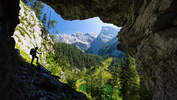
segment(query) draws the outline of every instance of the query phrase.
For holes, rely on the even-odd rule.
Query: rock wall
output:
[[[15,60],[16,52],[14,48],[15,46],[15,42],[13,38],[10,37],[14,34],[14,30],[16,26],[19,21],[18,19],[19,7],[19,0],[13,0],[9,2],[10,1],[5,0],[1,0],[0,3],[0,95],[1,93],[0,98],[2,100],[9,100],[13,98],[13,95],[11,95],[12,92],[10,88],[12,87],[13,80],[13,76],[16,68],[16,64]]]
[[[137,65],[138,70],[143,82],[146,87],[152,94],[152,96],[153,100],[176,100],[177,98],[176,92],[177,94],[176,86],[177,78],[175,78],[177,72],[175,67],[177,63],[176,60],[177,55],[175,53],[177,49],[176,46],[177,45],[176,38],[176,31],[177,27],[174,23],[177,17],[177,12],[174,10],[177,9],[177,1],[175,0],[153,0],[147,4],[143,4],[139,15],[131,28],[123,28],[120,33],[120,37],[119,38],[121,43],[120,47],[121,47],[126,51],[130,53],[135,57]],[[144,6],[147,5],[146,7]]]
[[[177,11],[176,13],[177,5],[177,0],[66,0],[40,0],[52,6],[57,12],[61,14],[63,18],[72,20],[73,19],[84,19],[92,17],[99,16],[104,22],[108,22],[123,27],[118,36],[121,45],[118,45],[118,49],[121,49],[130,54],[136,59],[137,67],[142,80],[141,81],[148,90],[152,95],[152,100],[177,100],[176,90],[177,86],[177,78],[175,77],[177,74],[177,67],[176,69],[177,64],[176,60],[177,56],[177,32],[176,34],[177,26]]]

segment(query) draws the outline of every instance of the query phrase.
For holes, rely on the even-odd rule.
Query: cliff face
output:
[[[22,55],[22,52],[26,54],[26,56],[30,56],[27,58],[30,58],[31,57],[29,53],[31,48],[33,48],[38,47],[39,49],[38,51],[43,54],[38,55],[40,59],[40,62],[45,63],[46,63],[46,57],[47,53],[52,52],[53,52],[53,45],[54,45],[53,41],[50,37],[49,34],[42,31],[44,28],[44,27],[41,22],[36,16],[35,12],[28,6],[21,1],[20,4],[20,9],[21,7],[19,14],[20,23],[17,26],[13,35],[14,38],[16,43],[16,48],[20,50],[20,51]],[[22,56],[24,56],[23,54]]]
[[[114,24],[123,27],[120,32],[118,37],[121,45],[118,45],[118,49],[121,49],[130,54],[135,58],[138,70],[141,77],[141,81],[152,94],[153,100],[177,100],[176,92],[177,93],[176,87],[177,77],[176,79],[177,72],[176,68],[177,62],[176,63],[177,55],[176,53],[177,49],[177,39],[176,35],[177,25],[176,20],[177,22],[177,11],[176,13],[177,5],[177,0],[83,0],[41,0],[43,1],[51,6],[66,19],[83,19],[98,16],[105,22],[113,23]]]

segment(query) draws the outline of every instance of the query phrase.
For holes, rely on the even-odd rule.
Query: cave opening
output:
[[[56,20],[50,21],[49,19],[50,23],[46,20],[47,26],[43,25],[45,21],[41,23],[40,18],[45,19],[45,18],[41,16],[38,6],[41,7],[41,5],[37,5],[35,1],[33,7],[31,8],[36,7],[33,10],[27,5],[20,0],[20,7],[21,7],[19,19],[20,19],[20,24],[16,27],[15,32],[13,36],[16,42],[16,51],[20,51],[19,56],[23,57],[24,62],[28,62],[28,64],[21,63],[20,66],[26,66],[30,67],[29,63],[30,63],[31,59],[29,55],[29,50],[34,47],[40,47],[39,52],[43,52],[39,56],[40,60],[40,64],[36,65],[46,71],[47,68],[51,73],[55,79],[54,80],[61,78],[60,81],[68,84],[68,86],[73,88],[83,93],[89,97],[87,98],[92,98],[100,100],[101,99],[118,99],[125,98],[120,94],[122,88],[119,83],[119,78],[126,79],[126,78],[122,76],[129,75],[133,75],[134,82],[138,87],[139,85],[139,78],[137,78],[137,72],[135,72],[135,62],[133,58],[129,57],[129,62],[123,61],[119,59],[124,57],[125,55],[118,52],[122,55],[117,58],[117,56],[115,56],[115,52],[110,50],[115,49],[117,54],[116,46],[118,41],[116,37],[106,44],[102,51],[94,52],[96,50],[88,51],[89,54],[83,53],[84,50],[80,50],[72,46],[77,46],[75,47],[81,46],[86,47],[82,44],[78,43],[71,45],[64,43],[59,43],[55,44],[54,40],[56,40],[55,36],[52,35],[58,32],[50,28],[55,26]],[[40,76],[31,68],[32,73],[36,73],[31,76],[35,76],[41,80],[31,84],[37,86],[43,85],[41,86],[43,90],[48,91],[46,87],[51,85],[51,90],[57,93],[53,89],[58,87],[53,83],[52,83],[46,79],[46,73],[40,72]],[[139,98],[139,92],[132,92],[134,98]],[[119,71],[123,71],[125,70],[129,71],[133,73],[126,73],[121,76],[121,72],[120,74]],[[91,43],[96,46],[93,48],[99,48],[100,44],[95,43]],[[101,38],[109,35],[102,34]],[[103,33],[110,29],[103,29]],[[122,63],[122,68],[117,66]],[[127,69],[127,64],[132,67]],[[74,19],[79,19],[76,15]],[[24,77],[24,80],[28,80],[29,79]],[[21,77],[21,81],[25,82],[22,78]],[[48,34],[52,31],[53,34]],[[114,54],[111,55],[109,54],[110,52]],[[77,95],[82,97],[84,95]],[[101,40],[99,38],[95,40]],[[95,54],[99,53],[101,54],[95,55]],[[106,20],[111,20],[109,19],[103,19]],[[41,70],[40,68],[36,70]],[[28,74],[32,75],[30,72]],[[29,81],[34,81],[33,79]],[[69,89],[67,86],[65,88]],[[64,91],[67,93],[69,91]],[[38,99],[37,95],[36,93],[36,97]],[[29,90],[26,87],[25,89]],[[23,71],[25,71],[24,67]],[[120,68],[120,70],[116,69]],[[99,19],[98,17],[95,18]],[[32,97],[30,98],[36,98]],[[69,16],[64,16],[67,17]],[[90,34],[85,34],[88,35]]]
[[[141,80],[141,87],[145,87],[152,96],[149,98],[144,98],[140,100],[173,100],[177,98],[176,93],[176,83],[177,79],[175,78],[177,73],[176,66],[176,46],[177,44],[175,35],[177,31],[176,26],[176,10],[177,4],[176,0],[171,0],[167,1],[163,0],[151,0],[147,2],[146,0],[138,1],[140,0],[83,0],[41,0],[53,7],[64,19],[72,20],[75,19],[84,19],[91,18],[95,16],[99,16],[104,22],[110,22],[122,27],[122,28],[119,34],[120,41],[120,47],[123,48],[126,53],[130,54],[136,59],[136,63]],[[59,90],[58,86],[54,87],[57,85],[53,83],[50,92],[45,87],[51,83],[46,76],[52,77],[52,80],[56,80],[57,77],[52,76],[42,72],[38,73],[34,70],[32,70],[34,68],[28,63],[23,63],[28,62],[28,58],[22,63],[17,62],[19,56],[22,57],[23,55],[30,56],[27,51],[20,54],[18,50],[14,48],[15,44],[14,38],[11,37],[13,34],[15,26],[19,23],[18,17],[19,7],[19,0],[14,0],[10,2],[6,0],[1,0],[0,3],[0,47],[1,45],[0,54],[0,63],[1,67],[0,74],[2,74],[0,77],[2,79],[0,87],[0,98],[3,100],[25,100],[29,98],[32,99],[50,99],[51,95],[59,99],[63,96],[57,96],[56,94]],[[35,44],[39,44],[42,42],[42,44],[51,44],[43,47],[42,51],[50,50],[52,43],[52,38],[54,37],[46,38],[49,36],[43,34],[44,40],[42,41],[42,38],[33,34],[29,34],[28,34],[27,30],[20,29],[23,27],[18,27],[18,33],[22,35],[18,41],[21,42],[23,37],[29,35],[28,42],[29,38],[38,38]],[[64,84],[61,92],[66,96],[62,97],[68,97],[67,99],[74,97],[77,100],[81,97],[85,96],[81,93],[79,93],[70,88],[77,85],[71,83],[82,83],[77,81],[73,78],[74,79],[67,81],[72,84],[68,88],[68,85]],[[23,68],[21,72],[31,70],[31,73],[25,73],[33,77],[27,78],[21,77],[20,79],[15,75],[18,73],[17,69],[21,67]],[[57,70],[61,71],[63,65],[57,65],[57,63],[53,63],[53,66],[61,66],[61,68],[55,69],[50,68],[52,67],[46,67],[51,69],[49,70]],[[65,66],[69,67],[68,60],[64,60],[59,63],[64,65]],[[29,26],[36,26],[36,24],[27,23],[23,21],[19,22],[21,23],[28,24],[28,29],[32,28]],[[40,95],[38,85],[44,85],[42,93],[45,93]],[[83,88],[83,91],[91,91],[96,88],[86,89],[84,85],[80,87]],[[34,76],[38,76],[34,79],[40,79],[40,81],[36,81],[33,85],[33,81]],[[90,85],[96,80],[88,79]],[[31,32],[35,31],[42,32],[35,28],[34,30],[30,30]],[[90,57],[85,58],[90,62],[92,61]],[[97,61],[101,58],[94,57],[95,61]],[[100,78],[103,78],[101,74],[97,73],[92,76],[99,74]],[[52,61],[57,59],[50,58],[48,60]],[[42,55],[49,55],[53,53],[46,53]],[[32,86],[33,90],[31,92],[31,88],[25,86]],[[95,96],[92,92],[88,96]],[[25,42],[24,41],[23,45],[29,44]],[[91,68],[90,73],[95,69]],[[72,69],[69,71],[78,72]],[[29,63],[32,58],[29,57]],[[101,69],[97,71],[104,72]],[[53,90],[55,87],[58,91]],[[128,100],[125,96],[123,99]],[[38,26],[42,26],[38,22]],[[22,46],[22,44],[17,46],[15,47]],[[105,90],[102,87],[100,90]],[[144,94],[144,91],[139,94]],[[65,53],[63,51],[60,55]],[[29,65],[29,66],[24,67],[25,65]],[[114,95],[117,96],[118,92]],[[75,59],[72,59],[74,63]],[[83,62],[81,65],[85,65]],[[22,0],[25,1],[30,1],[28,0]],[[76,75],[79,76],[84,76],[82,75]],[[32,79],[30,81],[27,79]],[[110,58],[107,62],[109,62]],[[85,81],[81,81],[84,83]]]
[[[117,49],[118,42],[117,35],[121,28],[116,26],[112,24],[102,22],[99,17],[95,17],[83,20],[65,20],[59,15],[51,8],[44,3],[35,1],[35,2],[26,0],[26,3],[20,0],[20,6],[21,8],[19,17],[20,23],[16,28],[16,30],[13,36],[16,42],[16,48],[20,50],[21,54],[30,64],[31,58],[28,54],[31,48],[40,47],[39,52],[42,52],[42,55],[39,55],[40,63],[55,76],[61,77],[60,81],[67,83],[71,87],[85,94],[90,98],[94,98],[99,100],[104,98],[109,99],[115,99],[115,100],[129,97],[128,91],[132,92],[131,96],[136,100],[140,99],[139,98],[140,81],[138,74],[136,70],[135,61],[132,57],[127,55],[123,52]],[[129,82],[133,86],[130,86],[125,82]],[[123,93],[125,89],[127,93]],[[136,90],[136,93],[131,91]],[[121,96],[121,93],[126,94]]]

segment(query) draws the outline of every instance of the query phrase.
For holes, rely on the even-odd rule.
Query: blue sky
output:
[[[100,34],[99,33],[100,31],[102,26],[112,26],[117,28],[119,29],[121,29],[117,27],[112,24],[104,23],[101,21],[99,17],[90,18],[85,20],[76,20],[68,21],[70,20],[65,20],[50,7],[46,5],[45,6],[43,11],[43,15],[45,13],[47,13],[50,18],[48,17],[48,19],[52,19],[50,20],[54,19],[58,21],[57,25],[56,23],[56,28],[54,29],[50,29],[50,33],[53,34],[55,34],[57,30],[59,34],[63,34],[63,33],[67,34],[71,34],[77,32],[92,33]],[[50,14],[50,12],[51,13],[51,17]],[[42,14],[41,16],[43,16]]]

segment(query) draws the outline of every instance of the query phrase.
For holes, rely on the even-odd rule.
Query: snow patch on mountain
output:
[[[116,37],[117,33],[118,35],[119,29],[115,28],[111,26],[103,26],[101,32],[100,33],[94,41],[92,42],[90,47],[87,51],[87,53],[99,54],[98,53],[98,52],[104,45],[106,43],[111,40],[115,37]]]
[[[72,45],[77,47],[83,51],[87,50],[90,46],[90,43],[96,38],[88,33],[77,32],[70,35],[68,34],[59,34],[55,35],[55,37],[56,41],[63,42],[63,43],[72,44]]]

